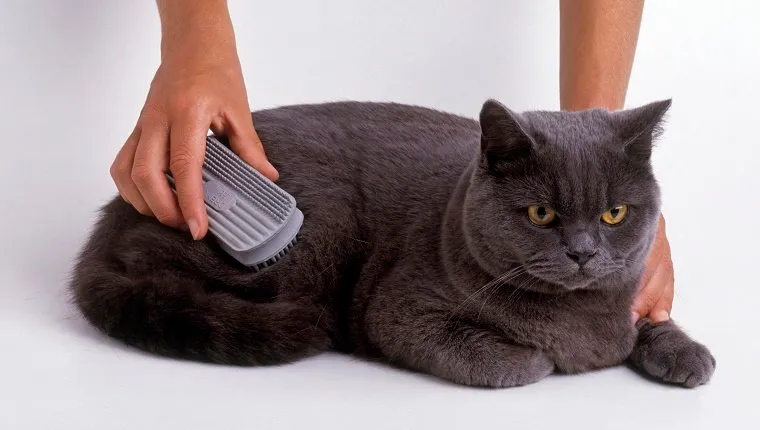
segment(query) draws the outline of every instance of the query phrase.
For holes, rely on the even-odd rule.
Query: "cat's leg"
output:
[[[227,364],[254,365],[285,363],[316,354],[330,347],[333,314],[311,294],[285,296],[279,292],[290,284],[290,279],[282,279],[269,270],[259,274],[233,264],[223,253],[213,249],[210,240],[194,241],[185,234],[161,225],[151,218],[140,216],[123,202],[116,201],[109,205],[78,258],[70,284],[73,300],[86,319],[107,335],[144,350],[163,355]]]
[[[647,317],[636,323],[639,330],[637,342],[632,352],[629,360],[633,366],[650,376],[664,382],[691,388],[707,383],[713,374],[716,365],[716,361],[708,349],[703,345],[693,340],[685,333],[671,320],[660,323],[653,323]]]
[[[452,316],[450,312],[420,307],[419,302],[403,304],[397,303],[392,307],[390,303],[377,300],[368,307],[366,317],[368,337],[373,346],[391,363],[437,376],[460,384],[491,387],[510,387],[531,384],[551,374],[554,369],[554,363],[545,353],[536,349],[515,344],[491,328],[480,326],[473,322]]]
[[[84,317],[106,335],[143,350],[161,355],[224,364],[247,365],[264,365],[286,363],[316,354],[329,348],[331,342],[325,324],[329,322],[329,316],[321,315],[324,310],[309,300],[284,302],[257,303],[217,289],[198,277],[187,276],[175,271],[160,270],[139,275],[126,275],[104,263],[92,261],[76,268],[73,286],[74,300]]]

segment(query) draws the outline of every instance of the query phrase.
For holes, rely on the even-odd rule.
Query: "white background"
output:
[[[713,381],[695,391],[659,386],[623,367],[581,376],[556,376],[524,389],[484,390],[457,387],[425,377],[330,354],[291,366],[262,369],[236,369],[164,360],[128,349],[102,337],[81,320],[67,302],[65,284],[73,256],[85,238],[97,208],[116,191],[107,172],[114,155],[134,125],[158,60],[159,26],[153,1],[3,1],[0,11],[0,124],[4,133],[0,163],[0,429],[295,428],[417,429],[422,428],[732,428],[749,428],[757,423],[758,314],[759,166],[757,102],[760,98],[760,5],[753,1],[651,1],[647,4],[627,105],[631,106],[673,96],[668,128],[654,158],[661,181],[677,279],[674,318],[715,353],[718,365]],[[238,0],[231,3],[252,109],[291,103],[347,99],[400,101],[430,106],[474,116],[486,97],[495,97],[517,110],[558,108],[558,14],[556,1],[309,1],[287,2]]]

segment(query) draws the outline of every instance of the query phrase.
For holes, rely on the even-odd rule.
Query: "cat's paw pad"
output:
[[[689,338],[672,323],[651,324],[647,322],[641,327],[637,344],[631,356],[632,363],[651,376],[665,382],[691,388],[707,383],[713,375],[716,365],[715,358],[705,346]]]

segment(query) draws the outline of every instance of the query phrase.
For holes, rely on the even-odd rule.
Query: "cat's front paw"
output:
[[[632,364],[649,375],[665,382],[691,388],[707,383],[711,378],[715,370],[716,362],[713,356],[705,346],[691,339],[671,321],[656,324],[645,319],[639,322],[639,334],[638,339],[630,358]]]
[[[492,361],[476,364],[471,368],[467,375],[462,377],[462,381],[468,385],[483,386],[497,388],[503,388],[523,386],[535,383],[554,372],[555,364],[544,352],[530,348],[512,345],[500,345],[503,355],[499,356]]]

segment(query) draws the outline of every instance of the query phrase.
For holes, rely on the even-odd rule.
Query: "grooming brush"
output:
[[[223,250],[244,265],[258,271],[275,263],[285,255],[296,243],[298,234],[304,219],[302,212],[297,208],[295,199],[290,195],[241,159],[214,135],[206,137],[206,150],[202,171],[204,200],[208,216],[209,230],[219,243]],[[167,173],[171,188],[175,191],[175,184],[171,173]]]

